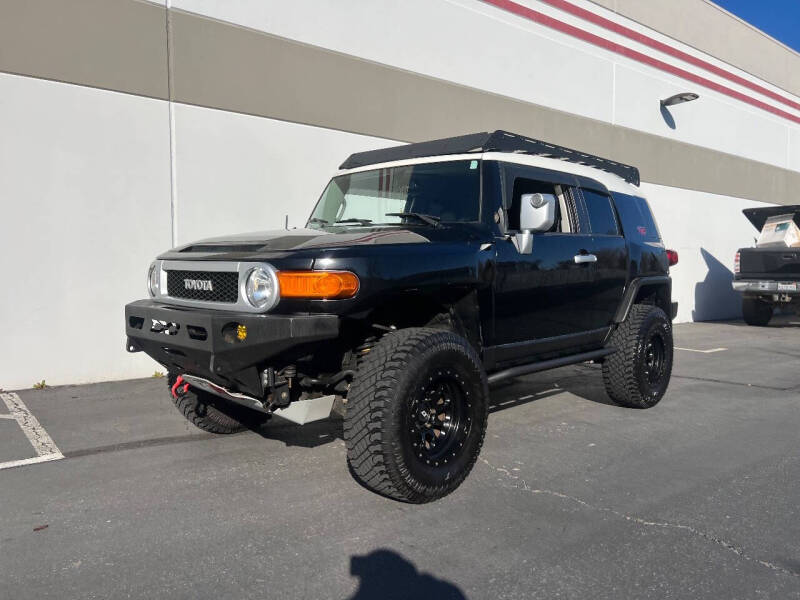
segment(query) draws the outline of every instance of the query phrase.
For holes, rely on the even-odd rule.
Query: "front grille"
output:
[[[236,303],[238,298],[238,285],[239,277],[237,272],[188,271],[178,270],[167,270],[167,293],[171,297],[189,300],[228,303]],[[212,289],[202,289],[202,286],[194,286],[198,289],[189,289],[186,284],[186,280],[192,281],[211,282]]]

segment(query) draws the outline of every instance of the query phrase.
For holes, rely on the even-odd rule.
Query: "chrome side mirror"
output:
[[[555,217],[556,197],[551,194],[522,194],[520,204],[520,233],[515,236],[515,243],[519,252],[524,255],[532,253],[533,233],[547,231],[554,225]]]
[[[555,206],[556,200],[554,195],[550,194],[545,194],[537,193],[535,194],[524,194],[521,196],[520,211],[520,230],[525,231],[540,232],[549,230],[553,226],[555,219]]]

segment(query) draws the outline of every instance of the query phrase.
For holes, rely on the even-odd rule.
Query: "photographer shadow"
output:
[[[359,578],[359,587],[349,600],[414,600],[426,598],[435,598],[439,600],[466,600],[466,596],[457,586],[447,581],[439,579],[428,573],[418,571],[415,565],[394,551],[386,549],[380,549],[363,556],[351,556],[350,574]]]

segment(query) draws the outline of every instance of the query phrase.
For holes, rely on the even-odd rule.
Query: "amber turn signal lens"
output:
[[[359,288],[359,279],[354,273],[343,271],[281,271],[277,273],[280,289],[280,296],[286,298],[333,299],[349,298],[354,296]]]

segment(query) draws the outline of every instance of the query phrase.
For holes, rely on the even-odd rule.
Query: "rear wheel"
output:
[[[237,407],[214,395],[194,387],[188,387],[184,393],[182,388],[176,396],[171,394],[172,400],[180,413],[190,422],[201,430],[218,434],[228,434],[235,433],[247,428],[257,427],[264,423],[268,417],[246,409]],[[170,391],[175,384],[177,379],[177,374],[170,372],[167,380]]]
[[[385,335],[362,360],[347,398],[344,433],[350,470],[357,481],[372,491],[401,501],[421,503],[438,499],[452,492],[463,482],[475,463],[484,439],[488,413],[488,391],[486,377],[478,357],[467,341],[455,333],[427,328],[409,328]]]
[[[671,322],[662,309],[650,305],[636,304],[632,308],[626,320],[620,324],[611,336],[610,345],[616,348],[616,352],[605,359],[602,369],[605,388],[610,398],[619,405],[634,408],[650,408],[659,402],[666,391],[670,379],[673,360],[673,343]]]
[[[773,312],[773,308],[772,304],[758,297],[750,297],[746,296],[742,298],[742,311],[744,320],[748,325],[755,326],[766,326],[771,319]]]

